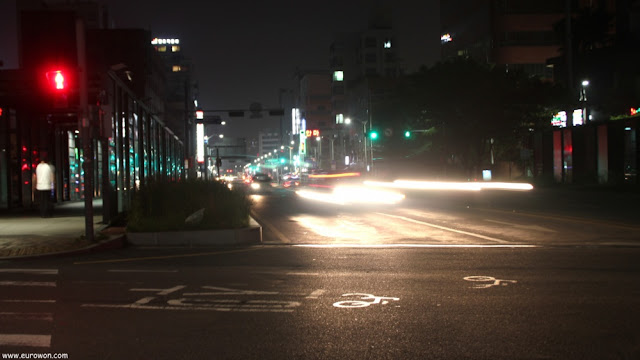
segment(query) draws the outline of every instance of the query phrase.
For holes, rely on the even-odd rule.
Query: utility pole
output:
[[[81,135],[83,151],[84,185],[85,215],[85,236],[88,242],[94,242],[93,209],[93,165],[92,142],[90,131],[90,126],[88,106],[88,94],[86,54],[86,44],[84,23],[82,18],[76,17],[76,36],[77,56],[78,64],[79,96],[78,119],[78,124]]]

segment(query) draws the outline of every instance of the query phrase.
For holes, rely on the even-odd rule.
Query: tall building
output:
[[[167,84],[164,101],[165,105],[165,113],[164,118],[166,122],[173,130],[175,134],[185,142],[186,157],[191,176],[195,175],[195,146],[196,142],[195,133],[195,115],[198,93],[198,87],[195,77],[195,69],[190,59],[184,55],[180,39],[174,38],[154,38],[151,42],[156,52],[164,62],[165,74]]]
[[[565,1],[553,0],[487,0],[481,1],[463,0],[441,1],[441,28],[442,58],[446,59],[455,56],[469,56],[483,62],[502,66],[507,70],[521,70],[530,75],[551,79],[554,73],[547,66],[547,59],[558,56],[562,46],[562,39],[554,29],[554,25],[565,17]]]
[[[329,62],[331,73],[331,111],[333,135],[332,143],[339,144],[332,153],[332,164],[343,163],[348,155],[350,162],[358,162],[363,169],[367,166],[365,146],[364,128],[371,128],[376,121],[371,115],[376,103],[390,95],[396,83],[403,74],[402,65],[397,53],[398,43],[392,25],[390,8],[378,5],[370,13],[368,28],[356,33],[337,33],[330,47]]]

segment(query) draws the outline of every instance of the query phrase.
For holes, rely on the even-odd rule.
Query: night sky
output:
[[[183,51],[194,63],[200,90],[201,105],[206,109],[246,108],[253,102],[261,102],[265,108],[278,107],[278,88],[294,88],[293,77],[296,69],[327,69],[329,60],[329,47],[334,33],[365,30],[367,26],[369,9],[376,2],[359,0],[340,1],[328,0],[315,2],[283,0],[259,1],[215,1],[207,2],[188,0],[177,1],[159,0],[105,0],[116,28],[142,28],[150,30],[153,37],[176,37],[181,39]],[[439,59],[439,41],[438,0],[399,0],[392,2],[394,27],[399,54],[404,60],[406,72],[416,71],[421,64],[430,65]],[[0,0],[0,12],[2,20],[0,24],[0,59],[5,61],[4,69],[17,67],[15,25],[12,21],[12,0]]]

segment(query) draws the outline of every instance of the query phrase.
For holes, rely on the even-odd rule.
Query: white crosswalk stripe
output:
[[[57,288],[56,278],[59,274],[58,269],[18,268],[0,268],[0,288],[3,288],[0,302],[2,309],[0,313],[0,321],[3,325],[3,333],[0,333],[0,347],[13,347],[17,349],[23,348],[27,350],[34,348],[50,348],[52,339],[51,333],[55,313],[47,311],[49,307],[55,304],[56,300],[52,299],[51,292]]]

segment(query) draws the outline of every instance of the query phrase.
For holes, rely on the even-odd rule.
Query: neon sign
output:
[[[640,110],[640,108],[631,108],[630,110],[630,114],[631,116],[638,115],[638,114]]]
[[[316,137],[320,136],[320,130],[316,129],[312,129],[314,130],[306,130],[305,132],[305,136],[308,137]]]

